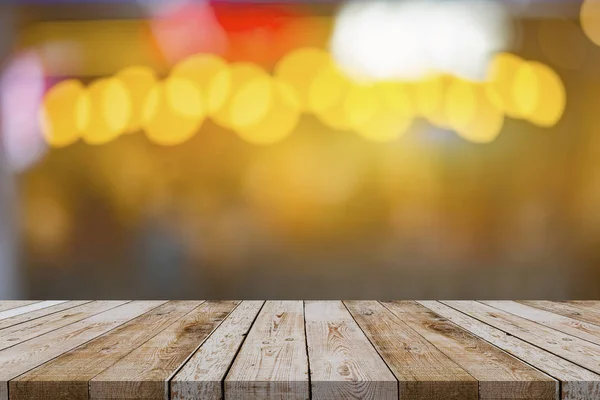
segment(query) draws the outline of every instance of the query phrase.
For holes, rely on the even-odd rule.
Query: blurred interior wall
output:
[[[14,181],[8,166],[2,140],[0,142],[0,299],[15,299],[23,296],[22,288],[16,263],[17,243],[16,244],[15,225],[14,198],[15,194],[14,187]],[[0,65],[4,64],[7,55],[13,42],[12,40],[14,17],[13,6],[6,4],[0,4]],[[2,138],[2,121],[0,121],[0,139]]]

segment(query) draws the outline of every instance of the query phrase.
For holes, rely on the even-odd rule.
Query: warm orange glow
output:
[[[166,145],[177,145],[189,140],[200,129],[205,117],[205,109],[200,92],[194,84],[188,80],[175,77],[170,77],[155,86],[150,93],[144,106],[142,124],[149,139],[157,144]]]
[[[84,95],[85,89],[81,82],[74,80],[65,80],[52,87],[45,97],[40,112],[40,119],[41,129],[47,142],[54,147],[65,147],[77,141],[80,137],[82,127],[86,124],[89,117],[89,106]]]

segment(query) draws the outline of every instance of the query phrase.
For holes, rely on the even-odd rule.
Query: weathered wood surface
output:
[[[305,305],[305,315],[312,395],[313,399],[370,399],[375,400],[398,399],[398,384],[396,379],[350,314],[341,301],[307,301]]]
[[[558,382],[477,337],[465,331],[456,325],[419,304],[406,302],[387,302],[383,304],[404,322],[440,350],[472,376],[479,381],[479,399],[499,399],[509,392],[514,399],[556,399],[559,388]]]
[[[420,399],[443,400],[448,399],[465,400],[478,398],[478,384],[477,380],[428,341],[408,326],[399,318],[376,301],[347,301],[346,304],[350,312],[399,381],[399,393],[402,399]]]
[[[263,305],[264,301],[243,301],[204,343],[179,372],[171,381],[171,390],[172,398],[176,400],[191,400],[198,399],[215,400],[223,398],[222,383],[251,326]]]
[[[501,330],[486,324],[459,311],[437,301],[419,301],[419,303],[464,329],[478,336],[501,349],[561,381],[562,391],[561,396],[562,400],[587,400],[600,399],[600,375],[578,366],[552,353],[535,346]]]
[[[53,360],[11,381],[10,390],[12,399],[83,400],[88,399],[88,386],[90,380],[174,323],[199,305],[200,301],[174,301],[162,305],[95,340],[64,354]]]
[[[200,305],[170,326],[136,349],[90,381],[90,399],[162,399],[169,397],[169,387],[168,382],[189,357],[197,350],[204,340],[225,318],[240,303],[236,301],[207,301]]]
[[[304,309],[302,301],[267,301],[258,316],[230,370],[225,380],[225,399],[271,398],[276,399],[306,399],[310,397],[308,369],[308,362],[304,324]]]
[[[19,302],[0,302],[0,400],[163,399],[367,399],[438,400],[442,399],[529,400],[600,400],[600,302],[426,301],[204,301],[53,301]]]

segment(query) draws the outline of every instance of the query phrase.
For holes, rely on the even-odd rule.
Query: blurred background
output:
[[[374,1],[26,0],[0,3],[0,298],[72,299],[149,298],[301,298],[310,299],[505,298],[600,299],[600,0],[416,0]]]

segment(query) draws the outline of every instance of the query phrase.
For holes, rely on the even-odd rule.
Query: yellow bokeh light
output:
[[[414,97],[414,107],[416,115],[423,117],[432,124],[441,128],[448,128],[449,126],[445,113],[444,102],[446,91],[450,78],[442,75],[432,75],[420,81],[413,87]]]
[[[480,88],[474,83],[460,79],[456,79],[448,86],[445,102],[445,111],[449,125],[452,129],[459,130],[469,125],[474,119],[478,110],[478,103],[483,100],[478,97]]]
[[[229,71],[229,66],[226,61],[214,54],[196,54],[178,63],[171,72],[171,76],[188,79],[196,85],[202,96],[203,102],[206,106],[206,111],[208,115],[213,115],[223,106],[229,95],[231,88],[231,77]]]
[[[495,140],[501,132],[504,122],[504,113],[492,101],[486,92],[486,86],[472,82],[457,79],[452,83],[448,89],[445,105],[447,117],[451,127],[459,136],[471,142],[478,143],[489,143]]]
[[[86,143],[96,145],[104,144],[116,138],[126,130],[131,113],[131,100],[127,88],[123,82],[116,78],[109,78],[95,81],[89,86],[85,95],[89,102],[89,119],[83,128],[82,137]]]
[[[390,82],[382,82],[377,84],[373,88],[377,98],[376,102],[377,106],[371,116],[360,124],[354,127],[357,133],[370,141],[379,142],[387,142],[395,140],[405,133],[411,127],[414,115],[414,111],[407,92],[402,85]]]
[[[85,89],[81,82],[77,80],[65,80],[52,87],[45,97],[40,112],[40,119],[41,129],[45,138],[50,145],[54,147],[65,147],[77,141],[80,137],[83,126],[86,125],[89,118],[89,104],[85,95]]]
[[[279,80],[288,84],[292,87],[300,107],[304,111],[310,111],[310,90],[315,79],[322,69],[333,64],[332,58],[328,52],[322,49],[309,47],[298,49],[289,53],[276,65],[274,74]]]
[[[593,42],[597,45],[600,45],[600,1],[596,0],[585,0],[582,5],[580,12],[580,20],[582,28],[587,37]]]
[[[130,133],[138,131],[141,127],[142,109],[146,97],[149,93],[156,83],[156,74],[151,68],[143,66],[135,66],[124,69],[115,76],[124,83],[128,90],[131,100],[131,111],[129,120],[126,128],[126,132]]]
[[[252,89],[249,91],[258,90],[262,93],[257,95],[264,98],[261,102],[267,108],[258,110],[254,114],[252,118],[246,118],[247,125],[237,127],[236,131],[240,137],[248,142],[255,144],[272,144],[280,141],[290,135],[297,125],[300,117],[300,112],[294,99],[290,99],[290,92],[292,89],[287,83],[272,79],[265,82],[260,80],[252,84],[247,85],[247,87],[257,86],[257,89]],[[238,107],[243,106],[244,102],[240,102],[234,110]],[[252,99],[249,95],[246,100]],[[238,113],[235,110],[232,114]]]
[[[230,114],[231,118],[230,122],[233,129],[238,129],[247,127],[257,123],[266,116],[273,101],[272,81],[269,77],[265,76],[260,78],[255,79],[242,87],[238,91],[233,97],[231,101],[231,110]]]
[[[143,111],[142,124],[148,138],[155,143],[162,145],[177,145],[189,140],[200,128],[205,118],[206,113],[201,94],[197,87],[189,80],[172,76],[157,84],[152,90],[146,100]]]
[[[215,82],[219,85],[224,85],[224,83],[218,83],[229,81],[230,85],[229,93],[226,99],[218,110],[212,114],[212,118],[220,125],[227,128],[232,128],[232,109],[233,99],[235,99],[239,91],[246,85],[257,80],[263,79],[268,79],[268,74],[258,66],[247,62],[233,63],[229,68],[218,73],[215,77]]]
[[[555,125],[563,115],[566,103],[566,92],[561,79],[551,68],[541,63],[535,62],[529,62],[521,66],[515,75],[512,89],[516,104],[519,109],[521,114],[531,122],[542,127],[550,127]]]
[[[375,85],[356,85],[351,87],[344,101],[344,111],[346,115],[345,118],[347,120],[350,127],[356,127],[361,126],[367,122],[377,111],[380,106],[381,108],[380,100]]]
[[[344,98],[352,86],[352,82],[343,72],[340,68],[332,64],[325,66],[318,72],[308,90],[308,109],[318,115],[318,114],[332,108],[337,104],[341,104]]]
[[[352,124],[348,117],[346,110],[346,100],[348,95],[355,89],[358,84],[345,75],[336,65],[331,64],[322,68],[313,81],[308,91],[309,108],[319,119],[323,123],[333,129],[342,130],[346,130],[351,128]]]
[[[512,89],[516,72],[525,62],[522,58],[510,53],[501,53],[496,55],[490,66],[488,78],[488,83],[486,86],[488,96],[493,103],[508,116],[514,118],[522,118],[521,108],[517,106]]]

